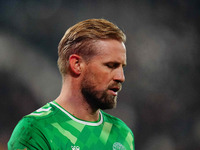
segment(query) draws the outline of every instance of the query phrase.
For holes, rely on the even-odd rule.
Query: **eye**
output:
[[[118,63],[106,63],[106,65],[108,68],[115,69],[115,68],[119,67],[120,64]]]

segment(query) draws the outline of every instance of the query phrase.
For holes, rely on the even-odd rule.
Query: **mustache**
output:
[[[108,87],[108,89],[117,89],[118,92],[122,90],[122,84],[120,83],[115,82],[115,83],[110,84]]]

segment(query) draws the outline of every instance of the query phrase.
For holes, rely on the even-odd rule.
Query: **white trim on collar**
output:
[[[101,111],[100,112],[100,121],[98,122],[91,122],[80,120],[76,118],[72,115],[69,113],[64,109],[55,103],[51,102],[50,103],[55,106],[67,115],[73,120],[79,123],[91,126],[100,126],[98,125],[102,124],[103,120],[103,117]]]

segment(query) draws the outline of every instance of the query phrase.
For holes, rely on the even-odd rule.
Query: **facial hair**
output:
[[[101,110],[115,108],[117,103],[117,96],[114,96],[107,93],[108,89],[113,86],[117,85],[120,83],[115,83],[111,85],[107,86],[109,87],[103,91],[101,91],[95,90],[96,86],[94,86],[88,78],[84,78],[81,85],[81,91],[85,99],[90,106],[95,109],[103,109]],[[121,83],[120,86],[121,88]]]

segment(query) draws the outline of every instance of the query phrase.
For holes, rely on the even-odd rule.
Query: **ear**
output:
[[[82,70],[82,64],[83,62],[82,57],[76,54],[72,54],[69,58],[69,65],[70,69],[74,75],[80,75]]]

